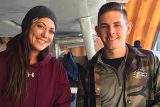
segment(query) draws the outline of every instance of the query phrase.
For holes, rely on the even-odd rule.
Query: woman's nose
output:
[[[49,34],[47,30],[44,30],[42,35],[44,38],[48,38]]]

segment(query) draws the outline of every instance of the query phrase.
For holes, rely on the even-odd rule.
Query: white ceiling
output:
[[[37,5],[44,5],[49,7],[56,13],[58,20],[58,22],[57,37],[64,36],[78,35],[81,34],[80,23],[79,25],[79,20],[81,17],[92,16],[92,20],[93,24],[95,24],[98,11],[100,7],[105,1],[106,0],[0,0],[0,35],[1,37],[10,36],[14,36],[22,31],[19,25],[20,25],[23,18],[27,11],[31,8]]]

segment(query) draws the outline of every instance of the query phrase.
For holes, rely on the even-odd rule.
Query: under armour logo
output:
[[[27,72],[27,77],[35,77],[34,74],[35,73],[31,73]]]

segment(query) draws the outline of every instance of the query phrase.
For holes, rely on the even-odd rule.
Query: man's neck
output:
[[[113,59],[117,58],[124,57],[126,53],[126,47],[122,47],[124,48],[112,49],[113,50],[109,49],[104,49],[104,57],[108,59]]]

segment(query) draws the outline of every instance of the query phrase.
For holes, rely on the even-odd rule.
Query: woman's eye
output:
[[[54,35],[55,33],[55,31],[51,30],[50,29],[50,34]]]
[[[44,26],[39,24],[38,25],[37,24],[38,28],[44,29]]]

